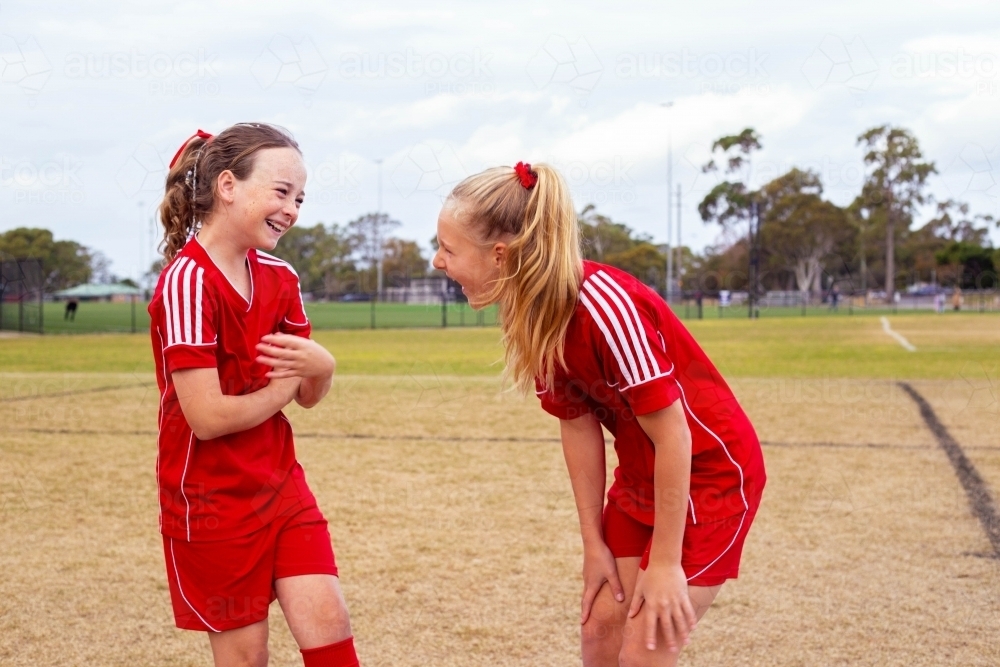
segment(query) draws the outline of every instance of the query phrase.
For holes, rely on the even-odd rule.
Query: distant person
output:
[[[726,580],[737,578],[744,541],[758,508],[765,481],[764,463],[757,434],[723,377],[662,298],[626,272],[580,258],[576,216],[566,183],[551,166],[496,167],[465,179],[448,195],[438,220],[438,249],[432,264],[460,284],[473,309],[499,304],[507,375],[523,392],[534,388],[544,410],[559,418],[563,449],[578,509],[583,541],[582,655],[584,665],[652,664],[674,665],[698,619],[707,611]],[[605,506],[605,444],[602,425],[614,435],[619,462]]]
[[[71,299],[67,301],[64,312],[64,321],[66,320],[75,321],[75,315],[77,311],[78,307],[78,303],[76,299],[71,298]]]
[[[934,301],[935,311],[938,313],[943,313],[945,309],[945,296],[943,292],[939,291],[935,294]]]
[[[952,297],[952,306],[954,311],[960,311],[962,303],[962,291],[960,286],[956,285]]]
[[[835,312],[838,312],[839,307],[840,292],[839,287],[835,282],[829,296],[830,300],[830,309]]]
[[[216,666],[267,663],[268,609],[276,597],[307,667],[356,667],[358,663],[327,524],[296,457],[291,426],[280,410],[294,400],[307,409],[317,404],[330,389],[335,363],[330,353],[310,339],[311,326],[304,311],[298,279],[290,265],[266,253],[297,222],[307,173],[297,142],[284,131],[271,125],[240,123],[214,137],[200,131],[183,145],[171,162],[161,209],[166,263],[149,306],[158,385],[161,393],[157,466],[160,522],[171,602],[177,627],[207,632]]]

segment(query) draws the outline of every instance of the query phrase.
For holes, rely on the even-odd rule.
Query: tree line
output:
[[[754,154],[762,148],[761,137],[751,128],[717,139],[712,146],[713,159],[703,166],[704,173],[719,173],[723,176],[697,206],[702,221],[719,226],[728,240],[697,254],[687,247],[675,249],[682,290],[688,293],[749,289],[751,260],[758,266],[755,290],[796,290],[813,294],[837,284],[842,291],[858,292],[881,288],[888,296],[910,284],[927,283],[965,288],[996,288],[1000,254],[989,242],[989,227],[999,224],[991,215],[972,215],[967,203],[951,200],[935,201],[928,191],[928,179],[937,172],[934,163],[923,158],[917,139],[906,129],[886,125],[870,129],[856,139],[864,151],[865,177],[859,193],[846,207],[825,200],[820,176],[812,170],[793,168],[753,190],[748,184]],[[401,223],[385,213],[368,213],[344,224],[296,225],[286,232],[273,253],[292,264],[299,275],[303,291],[323,300],[350,293],[380,293],[384,288],[408,286],[410,279],[437,276],[417,242],[392,235]],[[117,282],[105,256],[72,240],[55,240],[50,230],[19,228],[0,234],[0,258],[40,258],[47,292],[86,282]],[[587,205],[578,213],[583,257],[621,268],[662,292],[666,276],[666,251],[645,235]],[[914,228],[914,217],[923,205],[934,205],[934,216],[920,228]],[[157,261],[146,276],[155,280],[163,264]]]
[[[713,160],[702,167],[705,172],[723,172],[726,176],[698,204],[701,218],[739,236],[737,241],[708,250],[692,276],[705,282],[706,276],[727,281],[726,289],[749,289],[747,266],[755,258],[760,269],[756,290],[779,289],[814,293],[835,284],[853,292],[880,288],[888,298],[909,284],[928,283],[965,288],[996,289],[1000,250],[991,247],[988,228],[999,223],[990,215],[971,215],[967,203],[952,200],[936,201],[928,190],[928,179],[937,172],[934,162],[924,160],[917,138],[906,129],[884,125],[870,129],[856,138],[864,152],[865,177],[860,191],[847,206],[838,206],[823,197],[823,183],[816,172],[794,168],[753,190],[746,183],[754,152],[762,148],[760,136],[751,128],[717,139],[712,148],[725,161],[721,168]],[[934,205],[934,217],[914,230],[914,217],[923,205]]]

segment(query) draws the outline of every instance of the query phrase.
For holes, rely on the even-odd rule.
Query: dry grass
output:
[[[371,665],[570,665],[578,662],[577,632],[580,550],[572,498],[556,438],[558,426],[531,401],[498,394],[495,378],[413,376],[341,376],[331,397],[313,411],[291,410],[299,454],[331,526],[361,656]],[[1000,561],[983,557],[989,546],[969,511],[961,489],[910,400],[887,380],[737,380],[733,383],[765,442],[770,479],[763,508],[748,542],[742,579],[729,583],[698,631],[683,663],[690,665],[994,665],[1000,628]],[[0,663],[7,665],[210,665],[205,636],[173,629],[156,522],[154,469],[156,389],[147,375],[4,374],[0,376],[0,569]],[[1000,438],[989,372],[984,380],[915,382],[991,483],[1000,490]],[[272,665],[301,664],[276,605],[272,609]],[[68,394],[82,389],[139,384],[121,389]]]

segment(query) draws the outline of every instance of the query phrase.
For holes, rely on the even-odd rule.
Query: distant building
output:
[[[99,300],[117,302],[125,302],[134,297],[142,297],[142,289],[125,284],[115,283],[117,284],[81,284],[68,289],[57,291],[52,296],[58,300],[66,300],[73,299],[81,301],[95,301]]]

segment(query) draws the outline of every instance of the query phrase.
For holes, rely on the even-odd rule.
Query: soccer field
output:
[[[996,497],[1000,486],[1000,319],[995,314],[890,315],[890,326],[917,348],[910,353],[886,333],[878,317],[711,320],[687,323],[737,391],[764,444],[769,480],[762,508],[748,540],[740,579],[726,585],[681,660],[685,665],[995,665],[1000,631],[1000,561],[968,502],[962,485],[914,401],[898,384],[905,381],[924,398]],[[338,377],[329,397],[314,410],[289,409],[300,459],[330,524],[361,659],[365,665],[578,665],[580,541],[570,485],[561,460],[557,422],[540,411],[536,400],[500,392],[498,329],[468,327],[460,329],[320,331],[315,336],[338,357]],[[154,477],[157,395],[146,334],[0,338],[0,606],[0,665],[211,665],[206,637],[173,628],[159,535]],[[272,665],[301,664],[276,604],[272,606]]]

